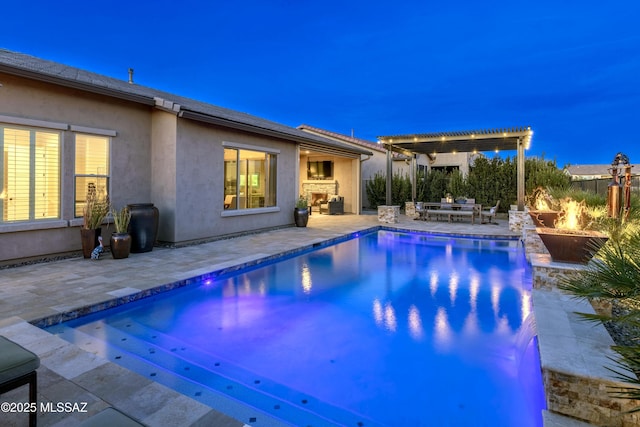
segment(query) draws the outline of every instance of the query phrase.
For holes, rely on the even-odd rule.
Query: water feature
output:
[[[531,275],[519,241],[471,239],[380,231],[260,267],[225,276],[52,327],[48,330],[141,374],[173,388],[253,426],[274,425],[430,426],[435,425],[540,426],[544,402],[530,298]]]

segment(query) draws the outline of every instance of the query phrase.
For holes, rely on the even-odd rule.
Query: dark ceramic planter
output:
[[[609,238],[604,234],[594,231],[579,231],[539,227],[535,229],[549,252],[553,261],[570,263],[587,264],[599,249],[606,243]]]
[[[140,204],[132,204],[126,205],[131,214],[129,226],[127,231],[131,236],[131,253],[139,253],[148,252],[152,250],[156,240],[158,230],[159,212],[157,208],[151,203],[144,203]]]
[[[132,239],[128,233],[112,233],[110,240],[110,246],[113,259],[121,259],[128,258],[130,252]]]
[[[101,235],[101,228],[95,229],[89,229],[81,228],[80,231],[81,237],[81,241],[83,257],[87,259],[91,258],[91,254],[94,248],[99,245],[98,237]]]
[[[294,217],[295,223],[297,227],[306,227],[308,222],[309,216],[309,209],[307,208],[294,208]]]

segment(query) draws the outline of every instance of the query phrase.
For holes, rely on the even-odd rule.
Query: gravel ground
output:
[[[640,329],[638,326],[617,322],[605,322],[604,325],[608,331],[616,345],[623,346],[633,346],[640,345]],[[628,301],[622,302],[614,302],[612,305],[612,314],[614,318],[626,315],[632,310],[640,310],[640,307]]]

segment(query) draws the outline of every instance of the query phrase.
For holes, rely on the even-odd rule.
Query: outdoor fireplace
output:
[[[312,207],[316,206],[320,206],[320,204],[324,203],[328,200],[328,196],[327,193],[313,192],[311,194],[311,199],[310,204]]]

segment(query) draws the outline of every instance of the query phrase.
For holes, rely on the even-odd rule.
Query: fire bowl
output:
[[[535,229],[548,250],[553,261],[560,262],[586,264],[601,247],[606,243],[609,238],[605,235],[596,231],[584,230],[573,230],[539,227]]]
[[[559,211],[552,211],[530,210],[529,214],[533,221],[536,227],[542,227],[555,228],[555,224],[560,216],[561,212]]]

